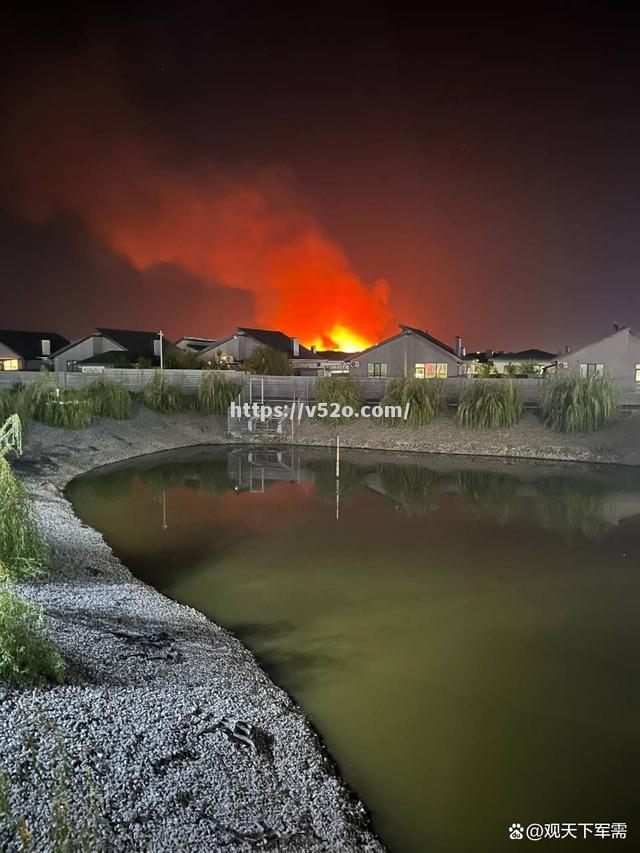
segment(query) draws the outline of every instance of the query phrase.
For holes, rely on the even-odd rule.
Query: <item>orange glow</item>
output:
[[[20,101],[13,123],[13,145],[9,151],[17,207],[32,219],[41,220],[64,215],[80,221],[86,229],[144,273],[157,265],[170,265],[214,287],[224,286],[253,294],[253,317],[193,317],[194,328],[212,336],[232,331],[232,323],[280,330],[304,343],[316,342],[326,348],[356,351],[381,338],[393,319],[388,308],[389,288],[385,281],[363,282],[351,266],[341,247],[329,236],[292,187],[288,174],[279,169],[235,170],[208,163],[181,165],[150,134],[109,78],[78,79],[76,66],[56,80],[51,74],[32,97]],[[183,298],[188,305],[189,285],[185,283]]]
[[[366,338],[360,335],[354,330],[343,325],[337,324],[327,333],[305,344],[310,347],[315,345],[317,349],[324,349],[337,350],[352,353],[359,352],[367,348],[376,342],[375,340]]]

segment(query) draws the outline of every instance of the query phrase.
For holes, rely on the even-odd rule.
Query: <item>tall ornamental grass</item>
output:
[[[19,420],[15,415],[0,431],[3,439],[0,443],[0,580],[34,577],[41,572],[46,563],[46,549],[37,525],[32,499],[24,484],[16,477],[7,459],[8,453],[12,450],[18,455],[21,451],[21,433]]]
[[[22,394],[22,404],[21,409],[23,416],[42,422],[50,426],[65,429],[83,429],[90,425],[93,419],[93,411],[91,403],[84,390],[68,389],[61,390],[56,388],[53,377],[45,375],[26,388]]]
[[[442,381],[434,379],[400,378],[391,382],[386,393],[381,401],[381,406],[400,406],[404,412],[408,403],[408,416],[406,421],[402,418],[384,418],[383,422],[390,427],[400,425],[414,427],[419,427],[429,424],[444,410],[445,400]]]
[[[197,410],[206,414],[226,414],[232,401],[237,397],[241,389],[241,384],[233,379],[228,379],[213,371],[204,371],[200,383],[196,403]]]
[[[124,386],[115,382],[102,379],[90,384],[86,390],[86,396],[96,417],[122,420],[130,418],[132,413],[132,396]]]
[[[18,408],[18,404],[17,395],[8,389],[0,388],[0,424],[4,422],[9,416],[17,412]]]
[[[465,428],[472,428],[476,429],[510,427],[519,422],[522,412],[522,404],[520,392],[513,380],[506,378],[498,380],[483,381],[479,379],[467,381],[460,397],[456,418],[458,425]]]
[[[145,384],[142,391],[142,402],[148,408],[163,413],[168,414],[177,412],[185,408],[185,400],[180,388],[170,380],[164,371],[156,371],[150,381]]]
[[[363,401],[360,385],[353,377],[345,376],[329,376],[318,379],[315,391],[315,404],[326,404],[329,416],[335,411],[339,412],[347,406],[352,408],[354,413],[359,410],[362,405]],[[338,425],[349,420],[341,416],[331,417],[321,418],[322,423],[330,425]]]
[[[16,684],[31,682],[41,677],[61,683],[64,679],[66,667],[61,654],[45,635],[44,613],[41,607],[18,596],[10,584],[2,583],[0,587],[0,681]]]
[[[593,375],[589,377],[583,377],[576,374],[559,374],[544,380],[541,409],[544,423],[553,430],[561,432],[574,433],[596,431],[617,419],[620,399],[620,392],[616,383],[605,375]]]

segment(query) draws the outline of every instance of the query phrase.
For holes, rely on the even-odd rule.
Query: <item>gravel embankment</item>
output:
[[[37,424],[30,427],[25,455],[15,467],[36,496],[39,517],[53,553],[53,572],[40,583],[20,585],[24,594],[42,603],[48,615],[51,636],[70,664],[70,684],[0,691],[0,762],[12,778],[12,799],[32,830],[38,851],[46,849],[47,806],[32,777],[29,738],[51,721],[62,734],[73,766],[89,765],[103,800],[108,848],[120,851],[233,851],[263,849],[290,851],[383,851],[371,831],[366,811],[342,782],[318,738],[290,697],[274,685],[239,641],[198,612],[175,603],[139,581],[116,559],[99,534],[78,520],[60,491],[70,478],[93,467],[148,452],[226,439],[216,418],[163,418],[140,409],[131,423],[102,422],[81,433],[62,433]],[[0,850],[12,850],[6,831],[0,816]]]

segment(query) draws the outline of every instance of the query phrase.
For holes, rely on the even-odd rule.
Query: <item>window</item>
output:
[[[51,344],[49,339],[42,339],[41,344],[42,356],[48,357],[51,353]]]
[[[387,374],[387,363],[369,363],[367,367],[368,375],[369,377],[378,378],[386,378]]]
[[[635,367],[635,380],[636,382],[640,382],[640,364],[636,364]]]
[[[604,364],[598,363],[580,363],[580,373],[582,377],[590,377],[594,375],[604,375]]]
[[[425,378],[430,379],[435,378],[442,379],[446,379],[448,374],[448,365],[445,363],[415,363],[415,378]]]
[[[7,371],[17,371],[19,368],[18,359],[5,359],[0,361],[0,369]]]

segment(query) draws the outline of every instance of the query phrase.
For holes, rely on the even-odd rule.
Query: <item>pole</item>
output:
[[[160,370],[163,370],[163,332],[161,329],[159,333],[160,343]]]
[[[339,520],[340,506],[340,439],[339,434],[336,437],[336,520]]]

